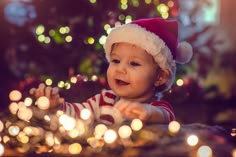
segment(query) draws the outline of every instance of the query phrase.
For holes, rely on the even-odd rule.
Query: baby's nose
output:
[[[127,66],[125,64],[121,63],[120,63],[117,68],[117,71],[122,73],[126,73],[127,69]]]

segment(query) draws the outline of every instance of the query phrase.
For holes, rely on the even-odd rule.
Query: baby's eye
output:
[[[139,66],[142,65],[136,62],[132,61],[130,64],[133,66]]]
[[[111,62],[114,63],[119,63],[121,62],[117,59],[112,59]]]

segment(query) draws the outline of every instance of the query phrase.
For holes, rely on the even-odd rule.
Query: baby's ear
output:
[[[166,83],[167,82],[169,77],[170,77],[170,73],[169,70],[166,69],[162,70],[164,69],[160,70],[159,75],[158,73],[156,81],[154,85],[157,87],[162,85]]]

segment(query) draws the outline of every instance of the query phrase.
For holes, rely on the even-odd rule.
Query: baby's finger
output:
[[[39,88],[45,88],[46,86],[44,83],[40,83],[38,87]]]
[[[64,100],[65,102],[64,98],[59,98],[59,104],[64,104]]]
[[[59,88],[55,87],[53,88],[52,89],[52,95],[54,95],[58,94],[59,90]]]
[[[45,96],[50,99],[51,98],[52,88],[50,87],[46,87],[45,90]]]
[[[120,111],[121,112],[122,112],[127,108],[128,104],[128,103],[123,100],[120,100],[113,106]]]
[[[41,96],[43,96],[45,95],[45,86],[46,88],[45,84],[41,83],[38,88],[37,90],[39,98]]]
[[[30,95],[34,95],[36,91],[36,88],[31,88],[29,91],[29,93]]]

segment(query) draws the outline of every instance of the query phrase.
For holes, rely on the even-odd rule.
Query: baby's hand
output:
[[[34,88],[30,89],[29,93],[34,96],[35,96],[36,100],[37,99],[42,96],[44,96],[48,98],[50,102],[50,108],[53,108],[59,105],[59,104],[63,104],[64,102],[64,98],[60,97],[59,93],[59,89],[56,87],[53,88],[48,86],[45,86],[45,84],[41,83],[36,90],[36,88]]]
[[[150,104],[146,104],[137,102],[132,102],[127,100],[121,99],[113,106],[117,109],[118,109],[125,118],[132,119],[137,118],[144,121],[148,121],[152,115],[151,105]]]

